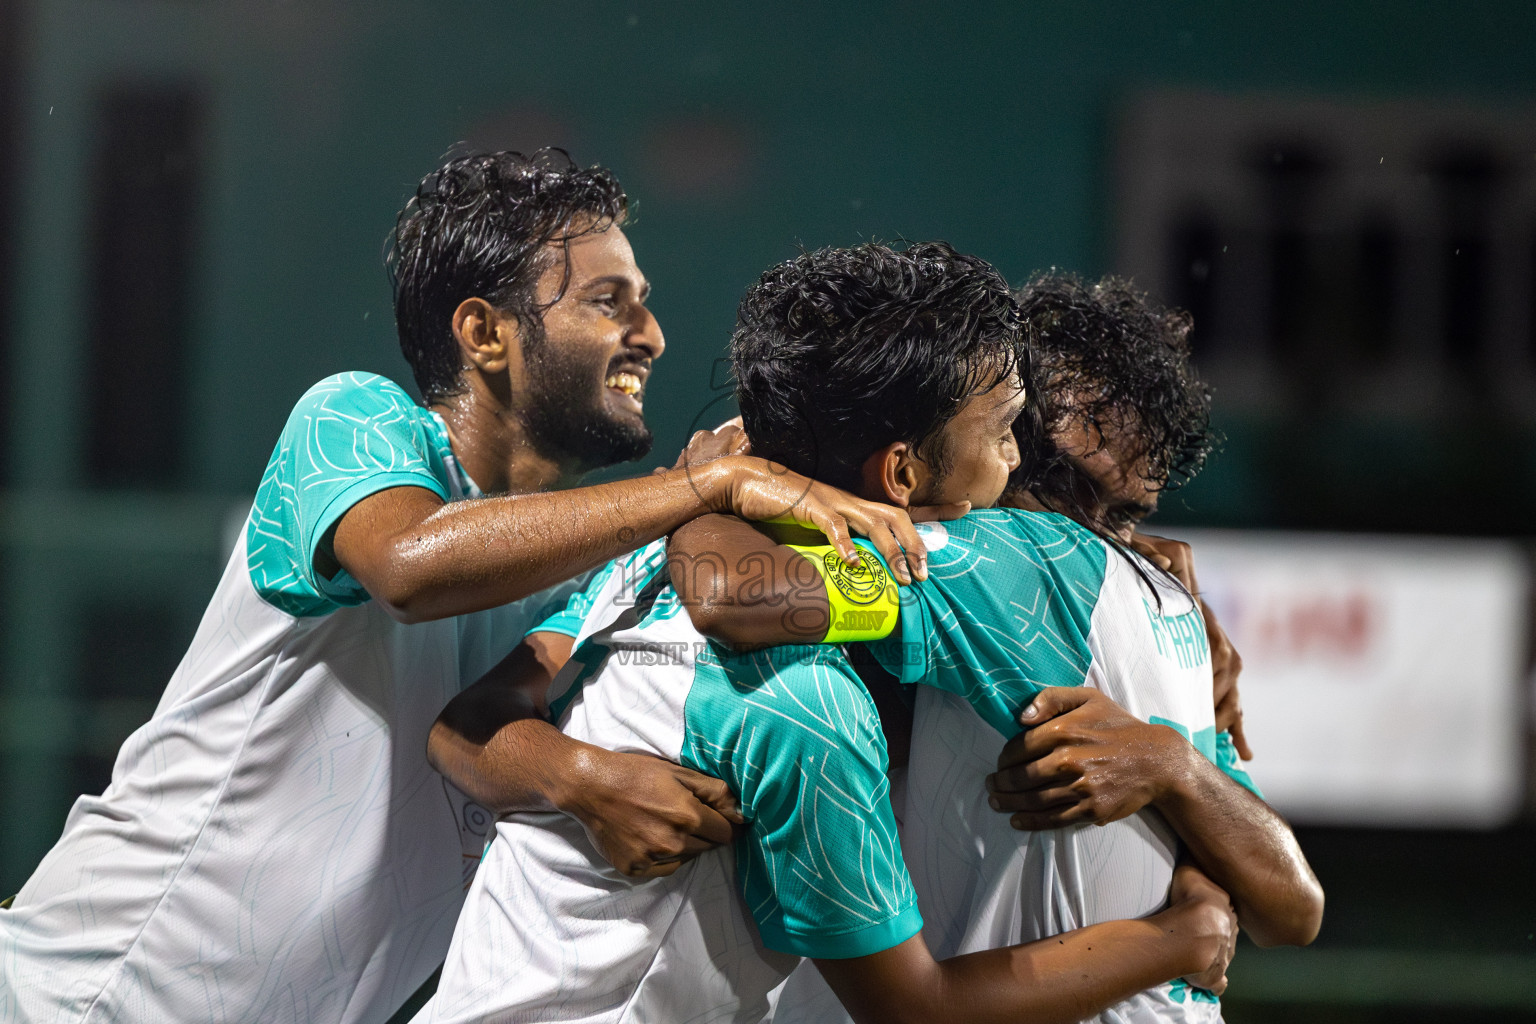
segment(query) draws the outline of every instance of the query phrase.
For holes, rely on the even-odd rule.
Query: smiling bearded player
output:
[[[566,580],[713,509],[760,519],[784,514],[844,536],[850,523],[899,555],[893,537],[916,543],[907,517],[738,454],[644,478],[550,493],[593,468],[641,456],[651,447],[640,400],[664,339],[645,302],[649,289],[622,229],[627,197],[607,170],[576,168],[562,152],[465,156],[428,175],[397,223],[392,258],[397,329],[426,408],[384,377],[350,372],[322,380],[297,403],[278,441],[241,537],[198,631],[151,719],[124,743],[105,794],[79,798],[56,845],[0,918],[0,1021],[385,1021],[441,962],[490,818],[431,772],[422,755],[430,726],[445,703],[502,657],[575,587]],[[568,809],[630,859],[685,855],[731,834],[721,809],[731,805],[720,784],[658,761],[571,744],[549,726],[506,771],[551,782],[528,796],[531,809]]]

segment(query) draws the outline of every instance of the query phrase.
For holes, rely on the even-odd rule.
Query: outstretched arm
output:
[[[815,549],[824,548],[828,540],[816,532],[775,526],[771,535],[764,526],[726,515],[706,515],[673,532],[667,547],[672,581],[695,626],[703,635],[741,651],[781,644],[875,639],[890,632],[898,610],[895,594],[876,558],[868,557],[863,569],[827,571],[827,564]],[[908,509],[912,522],[957,518],[969,510],[968,502]],[[906,547],[912,570],[900,583],[927,578],[926,550],[916,543]],[[837,609],[831,599],[835,577],[850,588]],[[847,622],[873,610],[879,624],[860,625]],[[801,552],[790,544],[813,550]]]
[[[855,1021],[861,1024],[950,1021],[1048,1024],[1078,1022],[1148,987],[1182,976],[1199,986],[1219,993],[1226,987],[1225,970],[1233,952],[1236,929],[1227,895],[1192,867],[1183,866],[1176,872],[1170,908],[1145,919],[1107,922],[1027,944],[935,961],[920,935],[878,954],[846,960],[817,959],[817,966]]]
[[[563,491],[523,494],[449,503],[424,488],[405,486],[379,491],[361,500],[341,517],[330,538],[319,543],[314,568],[327,579],[343,568],[399,621],[419,622],[486,609],[525,597],[657,538],[703,513],[730,512],[755,521],[785,517],[823,532],[844,558],[857,560],[849,531],[867,535],[899,574],[905,571],[905,553],[923,550],[906,512],[892,506],[865,501],[759,458],[733,455],[644,477]]]
[[[1324,894],[1286,822],[1266,803],[1226,775],[1173,729],[1135,718],[1098,690],[1088,687],[1054,687],[1043,690],[1019,716],[1025,730],[1008,742],[999,758],[999,771],[987,780],[995,809],[1013,812],[1015,828],[1042,829],[1119,820],[1149,805],[1157,808],[1177,832],[1197,864],[1230,893],[1244,929],[1259,946],[1311,943],[1321,924]]]
[[[826,633],[831,609],[825,589],[802,555],[769,535],[762,527],[728,515],[710,514],[695,519],[674,531],[668,541],[669,570],[673,586],[697,629],[707,637],[739,650],[782,644],[819,642]],[[916,568],[920,579],[925,573],[925,556],[918,555]],[[808,534],[806,539],[824,542],[820,536]]]
[[[604,857],[630,877],[656,877],[669,874],[697,854],[732,839],[732,826],[743,821],[730,790],[720,781],[652,756],[609,751],[569,738],[544,719],[544,693],[571,653],[571,639],[556,632],[535,632],[497,666],[451,701],[433,725],[428,742],[427,761],[465,794],[498,815],[516,811],[560,811],[580,820]]]

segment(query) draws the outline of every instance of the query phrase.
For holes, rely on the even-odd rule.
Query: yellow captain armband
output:
[[[882,562],[871,551],[860,549],[861,563],[857,566],[847,565],[831,545],[804,546],[791,544],[786,546],[799,553],[810,563],[825,585],[831,614],[829,627],[822,643],[835,643],[878,640],[891,634],[898,620],[899,600],[896,586]]]

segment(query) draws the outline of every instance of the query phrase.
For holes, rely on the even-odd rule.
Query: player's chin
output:
[[[606,436],[609,460],[614,463],[631,461],[642,458],[649,454],[653,446],[653,435],[641,414],[624,412],[606,416],[603,432]]]

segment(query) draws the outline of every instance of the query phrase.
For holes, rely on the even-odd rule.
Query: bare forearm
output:
[[[1033,1022],[1078,1022],[1140,991],[1179,975],[1188,965],[1157,921],[1113,921],[1011,949],[985,951],[942,962],[946,996],[944,1004],[953,1008],[948,1019],[972,1021],[1016,1021],[1023,1015]]]
[[[1314,939],[1321,924],[1324,894],[1287,823],[1266,803],[1242,787],[1198,755],[1188,776],[1157,801],[1157,807],[1181,837],[1190,855],[1212,879],[1229,892],[1242,926],[1257,945],[1306,945]]]
[[[501,694],[495,709],[477,707],[475,702],[453,706],[433,725],[428,744],[428,762],[466,795],[497,815],[518,811],[550,811],[563,809],[572,781],[589,767],[595,748],[567,737],[540,716],[533,704],[517,695]],[[497,722],[497,727],[483,738],[456,722],[456,716],[466,719],[484,715],[480,720]]]
[[[517,600],[600,564],[659,537],[706,510],[700,495],[709,466],[692,472],[673,470],[663,474],[566,491],[515,495],[446,504],[394,537],[371,565],[352,568],[373,595],[404,621],[426,621],[485,609]],[[347,562],[338,544],[338,557]]]
[[[729,515],[705,515],[681,526],[671,536],[668,550],[674,586],[698,630],[711,639],[738,648],[819,641],[826,633],[829,608],[825,590],[798,553],[765,535],[752,525]]]
[[[857,1022],[945,1022],[961,1020],[978,1024],[1029,1021],[1033,1024],[1070,1023],[1082,1020],[1149,987],[1204,967],[1178,911],[1171,910],[1147,919],[1107,922],[1020,946],[983,951],[934,963],[923,948],[920,955],[908,955],[897,967],[876,973],[861,970],[856,961],[817,961],[818,966]]]

